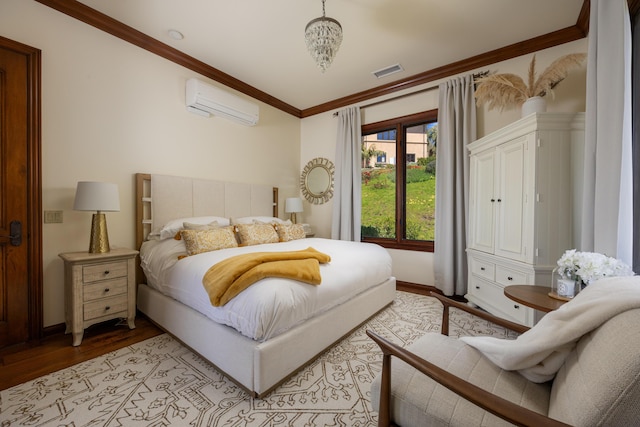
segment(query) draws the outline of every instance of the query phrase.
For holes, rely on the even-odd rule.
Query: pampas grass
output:
[[[535,54],[529,66],[527,83],[520,77],[514,74],[507,73],[490,75],[476,79],[478,86],[475,92],[475,96],[478,104],[487,104],[490,111],[495,108],[502,110],[521,106],[527,99],[536,96],[544,96],[552,92],[553,88],[568,76],[569,71],[580,66],[586,58],[586,54],[582,53],[564,55],[553,62],[536,78],[535,65]]]

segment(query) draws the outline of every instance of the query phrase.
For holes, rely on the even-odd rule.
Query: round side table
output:
[[[553,298],[548,295],[550,288],[546,286],[530,285],[512,285],[504,287],[504,295],[514,301],[543,312],[549,312],[557,309],[567,302]]]

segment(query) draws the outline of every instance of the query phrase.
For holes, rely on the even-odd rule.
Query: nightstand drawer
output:
[[[128,284],[127,277],[122,277],[116,279],[98,282],[83,286],[83,301],[86,302],[102,298],[125,294],[128,289]]]
[[[127,261],[119,261],[115,262],[88,265],[83,267],[83,282],[86,283],[102,280],[121,277],[126,277],[128,272],[127,265]]]
[[[126,313],[122,316],[126,318],[128,300],[126,294],[115,297],[102,299],[84,304],[83,308],[84,318],[85,321],[123,312]]]

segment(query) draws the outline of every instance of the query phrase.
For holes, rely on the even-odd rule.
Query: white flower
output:
[[[587,285],[594,281],[604,277],[627,276],[635,275],[630,267],[620,260],[598,253],[590,252],[579,252],[574,249],[566,251],[558,261],[558,272],[563,278],[580,281],[584,284]]]

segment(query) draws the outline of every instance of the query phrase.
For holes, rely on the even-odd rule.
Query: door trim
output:
[[[3,49],[12,50],[24,56],[27,63],[27,98],[27,127],[28,131],[27,142],[27,214],[28,222],[23,231],[24,243],[28,245],[29,280],[28,303],[29,309],[28,332],[30,341],[41,338],[43,331],[43,264],[42,241],[42,192],[41,169],[41,51],[37,49],[0,36],[0,45]]]

